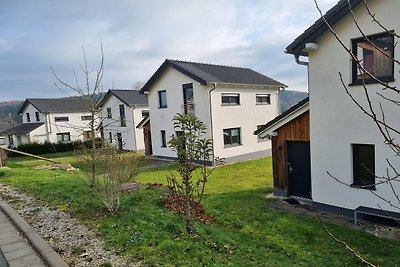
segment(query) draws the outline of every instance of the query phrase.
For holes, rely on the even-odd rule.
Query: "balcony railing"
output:
[[[193,103],[188,103],[190,104],[183,104],[182,107],[182,112],[186,114],[195,114],[195,108]]]

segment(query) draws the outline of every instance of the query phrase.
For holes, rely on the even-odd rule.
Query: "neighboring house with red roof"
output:
[[[274,118],[279,112],[279,93],[286,85],[248,68],[243,68],[173,60],[166,59],[140,91],[147,95],[149,101],[152,153],[157,157],[175,159],[177,154],[169,148],[168,143],[171,136],[178,134],[173,127],[173,117],[178,113],[192,113],[205,123],[207,130],[206,137],[213,140],[213,151],[215,157],[225,158],[227,162],[237,161],[269,155],[271,147],[270,141],[258,139],[253,133],[257,126],[264,124],[266,120]]]
[[[99,104],[101,111],[101,118],[102,124],[101,129],[104,139],[121,150],[139,150],[141,151],[145,149],[143,131],[136,128],[143,118],[147,116],[149,112],[147,101],[147,97],[139,92],[138,90],[130,90],[112,89],[107,92]]]
[[[16,146],[32,142],[36,142],[41,143],[46,141],[51,142],[65,142],[89,139],[92,134],[90,130],[91,114],[88,112],[90,103],[88,99],[77,97],[68,97],[64,98],[44,99],[29,98],[25,100],[19,111],[23,119],[22,123],[2,132],[9,136],[9,146]]]

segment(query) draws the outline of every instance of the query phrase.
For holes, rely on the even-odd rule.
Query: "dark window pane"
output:
[[[375,182],[375,156],[374,145],[357,144],[353,144],[353,168],[354,184],[359,185],[373,185]]]
[[[159,101],[159,107],[162,108],[166,108],[167,106],[167,99],[166,92],[165,90],[163,91],[158,91]]]

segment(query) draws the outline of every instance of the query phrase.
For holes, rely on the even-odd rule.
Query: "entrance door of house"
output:
[[[311,175],[310,152],[310,142],[300,141],[287,141],[288,162],[289,194],[295,196],[306,198],[311,198]]]
[[[117,137],[118,145],[119,150],[123,150],[123,142],[121,133],[117,133]]]
[[[147,155],[151,155],[153,154],[152,150],[152,146],[151,131],[149,121],[144,127],[144,134],[145,150],[145,154]]]

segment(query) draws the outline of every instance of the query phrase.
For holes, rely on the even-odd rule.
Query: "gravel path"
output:
[[[33,198],[18,192],[9,186],[0,183],[0,196],[10,204],[49,244],[55,251],[59,253],[64,260],[71,266],[140,266],[140,263],[135,263],[126,258],[124,258],[104,249],[104,243],[96,237],[94,232],[72,217],[68,213],[44,206]]]

